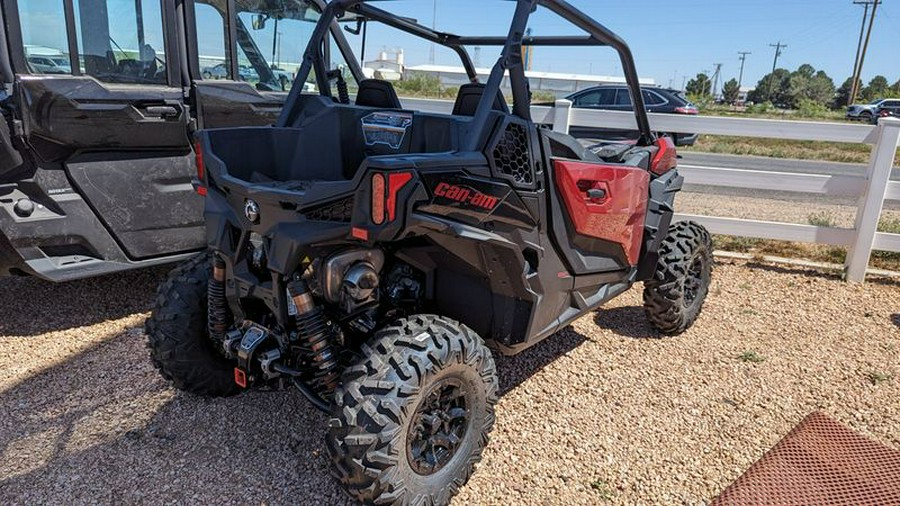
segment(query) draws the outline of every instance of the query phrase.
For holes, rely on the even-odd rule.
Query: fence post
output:
[[[560,99],[555,102],[555,106],[553,124],[553,130],[561,133],[568,134],[571,118],[572,101],[565,99]]]
[[[876,137],[866,175],[866,188],[860,198],[855,227],[855,238],[848,251],[846,266],[846,277],[848,281],[857,282],[864,281],[882,211],[887,188],[889,181],[897,148],[900,143],[900,119],[890,118],[882,118],[874,132]]]

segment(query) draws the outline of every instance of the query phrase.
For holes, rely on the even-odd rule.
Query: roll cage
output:
[[[564,0],[516,0],[516,7],[507,36],[462,36],[434,30],[409,19],[398,16],[373,5],[377,0],[334,0],[327,5],[311,38],[293,87],[276,126],[290,126],[298,112],[298,99],[308,75],[313,69],[321,95],[331,97],[331,87],[328,82],[324,41],[331,26],[353,14],[359,22],[376,21],[452,50],[459,56],[471,82],[478,82],[477,72],[464,46],[502,46],[503,50],[488,79],[473,121],[473,126],[463,146],[469,150],[478,150],[478,140],[483,138],[494,99],[498,95],[505,73],[509,73],[513,99],[513,114],[530,122],[530,90],[524,67],[523,46],[593,46],[614,48],[619,55],[631,97],[640,137],[638,145],[651,145],[656,139],[650,127],[631,50],[623,39]],[[526,28],[530,17],[539,5],[544,7],[585,32],[587,36],[525,36]],[[351,69],[356,78],[357,69]]]

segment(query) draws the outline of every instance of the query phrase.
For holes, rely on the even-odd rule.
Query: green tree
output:
[[[817,71],[812,65],[804,64],[799,67],[797,71],[791,73],[789,80],[789,87],[786,98],[787,105],[795,109],[799,108],[801,104],[809,102],[823,106],[832,102],[834,98],[835,88],[833,80],[823,71]]]
[[[850,96],[853,79],[852,77],[848,77],[840,87],[836,91],[832,107],[834,109],[841,109],[847,106],[850,99]]]
[[[696,77],[688,82],[686,86],[686,92],[688,95],[704,97],[705,96],[711,95],[712,84],[708,75],[704,73],[698,73]]]
[[[866,102],[881,98],[882,98],[889,92],[889,83],[886,77],[877,74],[862,91],[860,95]]]
[[[790,96],[791,72],[786,69],[780,68],[769,74],[768,74],[761,79],[749,99],[756,103],[770,102],[779,106],[790,105],[791,101]]]
[[[899,97],[900,97],[900,79],[898,79],[898,81],[893,84],[890,91],[894,98]]]
[[[734,104],[738,100],[740,93],[740,89],[739,84],[736,79],[732,78],[724,84],[723,89],[723,93],[724,101],[729,104]]]

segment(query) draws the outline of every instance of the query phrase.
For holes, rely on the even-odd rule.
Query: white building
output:
[[[559,97],[565,96],[580,90],[602,84],[625,84],[625,78],[613,76],[526,71],[526,76],[529,80],[532,91],[543,91],[552,93]],[[405,78],[417,75],[427,75],[436,76],[440,81],[442,86],[449,87],[460,86],[469,82],[468,77],[463,67],[426,64],[405,68],[403,74]],[[490,74],[491,69],[485,68],[476,68],[480,81],[486,82]],[[651,78],[640,78],[640,84],[646,86],[656,86],[656,81]],[[510,88],[508,76],[503,82],[502,89],[507,92]]]

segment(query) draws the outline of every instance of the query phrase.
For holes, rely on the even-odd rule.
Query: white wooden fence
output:
[[[699,221],[713,233],[748,237],[828,244],[847,247],[846,276],[849,281],[863,282],[873,249],[900,252],[900,235],[877,232],[885,200],[900,200],[900,182],[890,181],[894,158],[900,139],[900,119],[883,118],[877,126],[835,123],[656,114],[650,114],[651,125],[656,132],[695,133],[799,140],[872,144],[870,160],[865,174],[853,176],[802,174],[720,168],[681,166],[679,170],[690,184],[765,190],[787,191],[834,196],[853,196],[859,199],[855,227],[850,229],[707,216],[677,215],[677,219]],[[568,132],[570,125],[636,129],[632,113],[573,109],[569,100],[558,100],[555,107],[535,107],[532,114],[536,122],[550,124],[558,131]]]
[[[885,200],[900,200],[900,182],[889,181],[894,157],[900,138],[900,119],[883,118],[877,126],[855,124],[662,114],[649,114],[654,131],[833,142],[862,143],[873,145],[867,171],[857,176],[805,174],[682,165],[678,168],[688,184],[807,193],[829,196],[859,197],[855,227],[851,229],[708,216],[676,215],[679,220],[694,220],[703,224],[714,234],[816,243],[847,247],[846,276],[849,281],[863,282],[872,250],[900,252],[900,234],[879,233],[877,229]],[[631,112],[598,111],[572,108],[570,100],[559,100],[554,107],[536,106],[531,109],[534,122],[550,125],[557,131],[568,132],[569,126],[593,126],[617,129],[637,129],[634,117]],[[403,101],[415,109],[435,112],[449,112],[452,102],[416,99]]]

